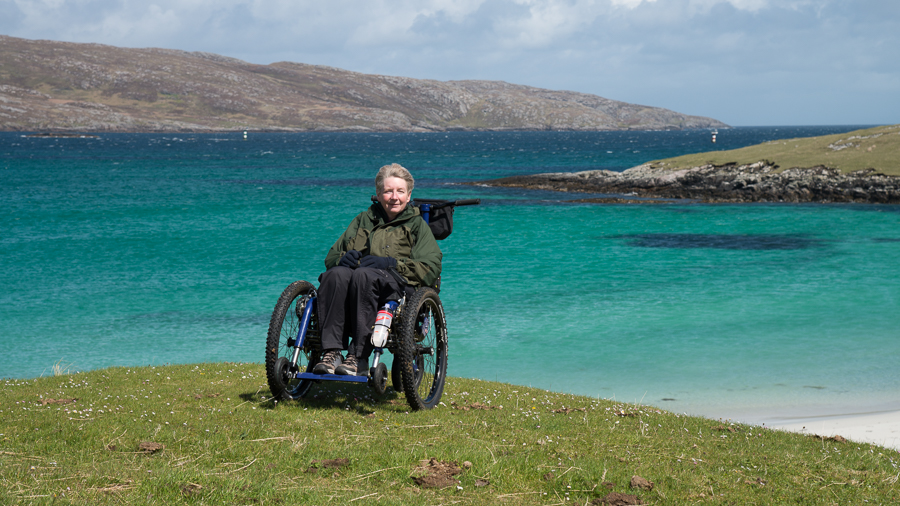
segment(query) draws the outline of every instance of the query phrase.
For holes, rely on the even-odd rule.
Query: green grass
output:
[[[888,175],[900,176],[900,125],[893,125],[861,130],[848,133],[816,137],[779,140],[729,151],[715,151],[648,162],[653,166],[668,170],[677,170],[710,164],[723,165],[734,163],[740,165],[766,160],[776,163],[781,170],[797,167],[808,168],[820,165],[839,170],[844,173],[873,168],[878,172]]]
[[[393,395],[376,402],[366,386],[316,386],[309,402],[273,403],[260,365],[230,363],[111,369],[26,380],[4,380],[0,394],[0,504],[509,504],[513,505],[588,504],[612,492],[637,495],[647,504],[887,504],[900,502],[900,453],[873,445],[835,441],[665,412],[654,408],[484,381],[449,378],[442,405],[429,412],[409,412],[404,398]],[[447,489],[421,488],[412,479],[421,474],[420,459],[472,464]],[[636,474],[654,483],[652,490],[632,489],[629,484]],[[166,446],[152,453],[139,448],[146,441]],[[321,461],[348,458],[347,465],[331,468]]]

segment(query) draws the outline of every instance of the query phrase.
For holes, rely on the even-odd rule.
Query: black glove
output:
[[[366,267],[386,270],[392,267],[396,267],[397,263],[396,259],[389,257],[381,257],[368,255],[361,258],[359,265],[361,267]]]
[[[355,250],[349,250],[342,256],[339,262],[338,266],[348,267],[354,269],[359,265],[359,261],[362,255],[359,251]]]

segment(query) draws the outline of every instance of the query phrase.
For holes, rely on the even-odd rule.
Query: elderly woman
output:
[[[396,163],[381,167],[375,179],[377,202],[355,217],[341,237],[332,246],[325,259],[326,272],[321,275],[318,293],[318,314],[321,327],[323,357],[312,371],[317,374],[333,374],[356,375],[360,362],[365,364],[372,349],[370,340],[378,309],[388,301],[399,301],[405,289],[388,270],[392,269],[406,279],[409,286],[431,286],[440,275],[442,255],[433,234],[416,207],[408,207],[415,182],[408,170]],[[347,357],[336,367],[342,349],[348,349]],[[347,341],[351,335],[353,339],[348,348]]]

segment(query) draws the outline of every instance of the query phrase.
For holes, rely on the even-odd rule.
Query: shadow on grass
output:
[[[404,396],[389,386],[384,395],[380,396],[368,386],[335,382],[320,382],[313,385],[304,397],[295,401],[274,399],[268,389],[244,393],[239,395],[243,401],[255,404],[262,409],[296,409],[301,408],[323,410],[352,410],[363,416],[374,415],[375,409],[399,412],[409,411],[409,407]]]

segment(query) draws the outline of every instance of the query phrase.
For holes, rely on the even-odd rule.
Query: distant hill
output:
[[[459,130],[647,130],[727,127],[717,120],[677,113],[666,109],[630,104],[587,94],[565,91],[554,91],[494,81],[437,81],[356,73],[335,68],[286,62],[259,65],[213,54],[163,49],[131,49],[95,44],[77,44],[0,36],[0,131],[212,131],[245,129],[277,131],[436,131]]]

